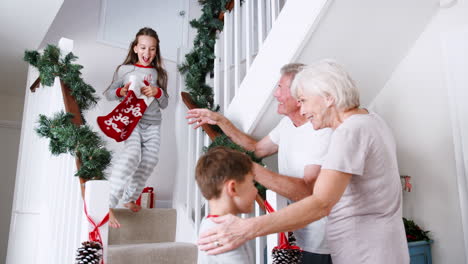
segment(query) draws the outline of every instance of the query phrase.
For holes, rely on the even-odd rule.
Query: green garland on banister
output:
[[[72,64],[77,58],[72,52],[68,53],[64,58],[60,58],[61,53],[59,48],[54,45],[47,45],[42,55],[37,51],[25,51],[24,60],[38,69],[42,86],[52,86],[56,77],[58,77],[70,88],[72,96],[76,99],[81,111],[87,110],[96,104],[99,98],[95,94],[95,89],[90,85],[85,83],[81,77],[81,73],[80,70],[84,67],[78,64]]]
[[[224,23],[218,18],[219,14],[226,11],[226,5],[231,0],[200,0],[199,2],[202,6],[202,15],[197,19],[190,21],[190,25],[197,30],[197,34],[194,40],[194,48],[185,57],[186,61],[179,66],[179,70],[185,77],[185,85],[187,90],[191,96],[193,101],[201,108],[207,108],[214,111],[219,111],[219,106],[214,106],[213,93],[213,88],[205,83],[205,79],[208,74],[213,74],[215,54],[214,53],[214,48],[216,41],[217,31],[222,31]]]
[[[215,111],[219,111],[219,106],[214,105],[214,97],[213,88],[206,84],[205,80],[208,74],[213,75],[215,54],[214,53],[214,47],[216,42],[217,32],[223,30],[224,23],[219,18],[219,14],[227,11],[228,4],[232,0],[200,0],[199,2],[202,6],[202,14],[199,19],[193,20],[189,23],[192,27],[197,29],[197,34],[194,40],[194,47],[190,53],[185,56],[186,61],[178,67],[180,72],[185,76],[185,86],[195,104],[201,108],[206,108]],[[247,154],[253,161],[263,165],[262,160],[256,157],[252,151],[248,151],[233,142],[230,138],[226,136],[218,126],[213,126],[216,131],[220,132],[221,135],[215,138],[214,140],[204,151],[216,146],[223,146],[240,151]],[[256,184],[259,193],[265,200],[266,188],[257,182]]]
[[[104,171],[111,161],[111,153],[104,147],[104,143],[102,139],[86,125],[77,126],[72,123],[73,115],[62,111],[49,118],[44,115],[39,115],[38,127],[35,129],[39,136],[48,138],[50,139],[49,148],[53,155],[58,155],[64,153],[69,153],[81,160],[81,166],[75,175],[88,180],[94,179],[97,180],[105,179]],[[24,60],[38,69],[42,85],[49,86],[53,85],[55,77],[59,77],[71,89],[71,94],[76,100],[80,108],[80,112],[89,108],[97,103],[98,98],[95,94],[95,90],[88,84],[84,83],[80,71],[83,67],[80,65],[70,63],[78,58],[70,52],[62,60],[60,57],[61,53],[59,48],[53,45],[48,45],[42,55],[36,51],[25,51]],[[83,122],[86,123],[83,117],[82,117]]]

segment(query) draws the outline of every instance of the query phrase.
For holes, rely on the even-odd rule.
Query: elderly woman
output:
[[[334,131],[328,153],[311,195],[275,213],[254,218],[242,219],[232,215],[221,217],[214,220],[222,225],[201,235],[199,241],[200,249],[205,250],[210,254],[217,254],[235,248],[253,238],[273,233],[297,229],[328,215],[327,238],[332,254],[332,260],[334,264],[348,263],[399,264],[409,263],[408,249],[402,220],[401,197],[401,189],[396,154],[396,145],[390,129],[378,115],[365,109],[360,108],[359,93],[353,81],[343,67],[332,61],[324,60],[306,68],[297,75],[292,85],[293,93],[301,104],[301,113],[307,117],[316,129],[331,127]]]

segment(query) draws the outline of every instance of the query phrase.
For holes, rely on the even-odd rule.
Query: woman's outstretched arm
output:
[[[333,207],[340,199],[351,179],[351,174],[341,172],[332,170],[322,170],[316,182],[313,195],[309,196],[274,213],[253,218],[243,219],[232,215],[228,215],[213,219],[214,222],[221,224],[220,226],[201,234],[198,242],[200,250],[207,251],[208,254],[219,254],[236,248],[253,238],[279,232],[284,232],[301,228],[312,222],[320,219],[328,215]]]

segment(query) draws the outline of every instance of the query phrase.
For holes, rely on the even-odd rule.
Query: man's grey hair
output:
[[[296,74],[300,72],[306,65],[301,63],[290,63],[283,66],[280,71],[281,75],[291,75],[293,80],[296,75]]]
[[[325,59],[306,67],[296,75],[291,86],[291,93],[296,99],[298,96],[298,90],[300,90],[304,96],[318,95],[323,97],[330,96],[334,99],[336,107],[344,111],[360,106],[359,92],[354,81],[350,76],[343,66],[332,60]]]

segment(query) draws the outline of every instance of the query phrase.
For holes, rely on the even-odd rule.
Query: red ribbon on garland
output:
[[[94,221],[89,215],[87,211],[87,208],[85,200],[84,203],[84,211],[89,223],[91,223],[93,227],[93,230],[89,232],[89,240],[92,241],[101,243],[102,249],[102,256],[101,263],[104,264],[104,247],[101,235],[99,229],[99,227],[103,226],[104,224],[108,222],[109,218],[109,213],[107,213],[105,217],[101,220],[101,221],[97,226]]]
[[[286,236],[284,232],[281,232],[279,233],[278,246],[274,247],[274,249],[292,249],[303,250],[299,247],[294,245],[290,245]],[[265,208],[268,213],[272,213],[275,212],[275,211],[271,205],[265,200],[264,202]]]

